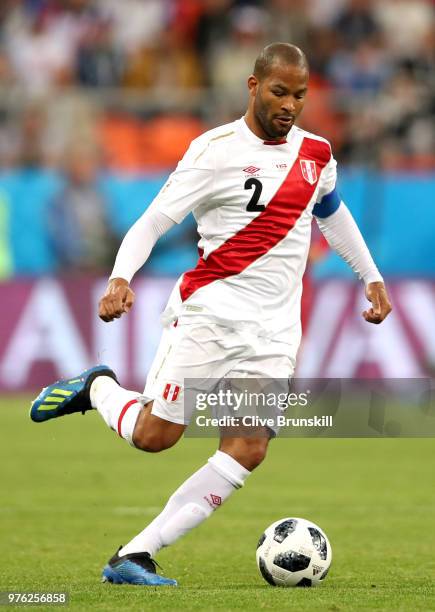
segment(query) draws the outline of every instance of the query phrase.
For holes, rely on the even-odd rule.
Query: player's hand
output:
[[[372,282],[367,285],[366,290],[366,298],[372,303],[372,307],[362,313],[362,315],[367,322],[377,324],[381,323],[388,315],[392,309],[385,286],[383,282]]]
[[[103,321],[108,322],[120,317],[129,311],[133,305],[135,296],[127,280],[120,278],[112,278],[109,282],[105,292],[99,303],[99,316]]]

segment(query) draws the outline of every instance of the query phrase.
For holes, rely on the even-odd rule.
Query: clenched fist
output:
[[[109,282],[105,292],[99,303],[99,316],[103,321],[108,322],[115,320],[113,319],[119,318],[130,310],[134,302],[135,296],[127,280],[120,278],[112,278]]]
[[[378,324],[382,322],[388,315],[392,309],[385,286],[383,282],[373,282],[368,284],[366,291],[366,298],[372,303],[372,307],[362,313],[362,315],[367,322]]]

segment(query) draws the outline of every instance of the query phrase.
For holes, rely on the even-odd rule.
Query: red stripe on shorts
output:
[[[300,160],[311,160],[316,163],[317,178],[331,157],[330,145],[325,142],[308,138],[304,138],[296,160],[282,184],[263,211],[248,224],[211,253],[206,259],[199,258],[196,268],[184,274],[180,287],[181,301],[187,300],[196,291],[202,287],[215,281],[239,274],[251,264],[265,254],[282,240],[294,226],[311,199],[318,181],[313,185],[303,178]]]
[[[133,399],[128,402],[122,409],[118,419],[117,430],[118,433],[120,437],[122,437],[121,430],[122,421],[125,415],[125,414],[130,406],[136,403],[139,403],[137,399]]]

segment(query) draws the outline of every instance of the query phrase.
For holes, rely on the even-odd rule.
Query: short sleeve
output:
[[[181,223],[188,213],[210,199],[213,190],[214,176],[214,157],[210,145],[202,139],[196,139],[191,145],[150,206],[167,216],[177,223]]]
[[[336,188],[337,176],[337,162],[332,156],[321,175],[321,181],[316,204],[313,209],[313,215],[314,215],[320,218],[326,218],[335,212],[338,208],[341,202],[341,199]]]

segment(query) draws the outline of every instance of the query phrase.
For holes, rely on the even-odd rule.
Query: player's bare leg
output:
[[[266,430],[260,437],[223,437],[220,443],[219,450],[229,455],[251,472],[260,465],[266,456],[269,440]]]
[[[179,440],[185,430],[185,426],[167,421],[151,413],[153,402],[148,400],[139,393],[134,391],[129,391],[119,386],[114,380],[104,376],[100,376],[93,381],[90,390],[90,400],[92,405],[101,415],[109,427],[115,431],[137,449],[149,452],[158,452],[171,447]]]
[[[185,425],[169,422],[151,413],[153,402],[149,401],[139,413],[135,426],[132,438],[133,444],[138,449],[148,452],[160,452],[173,446],[180,438],[183,434],[186,427]]]

